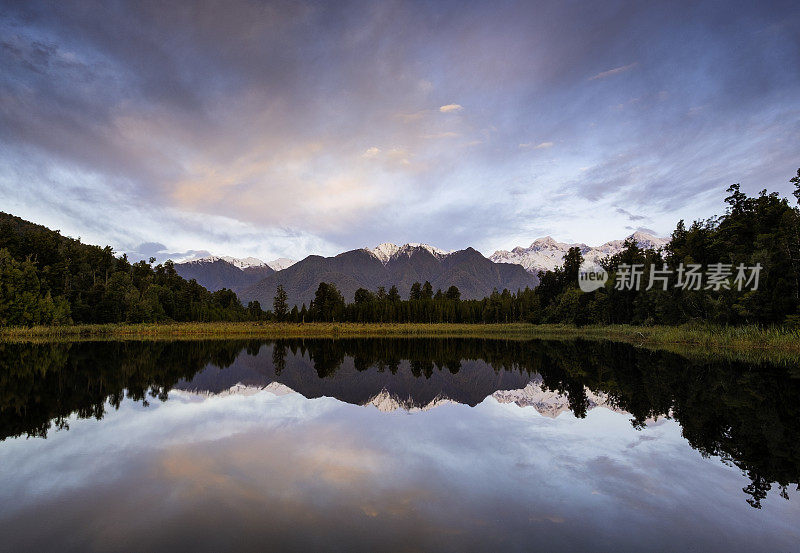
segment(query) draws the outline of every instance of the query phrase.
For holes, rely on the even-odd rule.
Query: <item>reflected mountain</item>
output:
[[[486,346],[479,340],[469,341],[389,339],[366,343],[356,339],[329,341],[281,341],[263,345],[256,354],[244,352],[224,369],[209,368],[176,385],[179,389],[215,393],[226,390],[237,384],[260,388],[274,381],[285,385],[307,398],[332,397],[351,404],[365,405],[383,391],[413,407],[425,406],[441,397],[474,407],[496,391],[524,387],[531,379],[531,372],[517,363],[490,365],[480,356]]]
[[[69,416],[101,419],[108,408],[118,407],[125,397],[145,404],[154,399],[166,401],[172,389],[201,394],[240,393],[265,388],[276,393],[292,390],[307,398],[332,397],[351,404],[374,406],[385,411],[427,409],[452,402],[475,406],[490,396],[500,402],[532,407],[545,416],[557,417],[567,410],[580,419],[597,405],[628,413],[636,429],[664,416],[677,420],[688,443],[705,456],[717,456],[745,472],[752,483],[744,489],[749,503],[757,509],[775,483],[781,496],[789,498],[789,488],[800,481],[800,381],[795,367],[714,359],[694,360],[677,354],[609,342],[512,341],[469,339],[374,339],[300,340],[269,341],[91,342],[40,345],[0,344],[0,439],[17,436],[46,437],[51,428],[67,429]]]

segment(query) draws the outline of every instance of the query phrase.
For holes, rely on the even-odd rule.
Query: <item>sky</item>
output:
[[[0,209],[93,243],[108,245],[133,257],[177,258],[202,252],[265,259],[325,255],[386,242],[424,242],[449,250],[472,246],[487,255],[550,235],[559,240],[597,245],[642,229],[668,236],[679,219],[692,220],[724,212],[725,188],[738,181],[748,194],[767,188],[791,197],[789,180],[800,166],[800,5],[792,2],[255,2],[15,2],[0,0]]]

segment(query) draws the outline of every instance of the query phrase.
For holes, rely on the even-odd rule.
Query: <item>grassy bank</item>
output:
[[[213,323],[122,324],[55,326],[38,326],[27,328],[10,328],[0,329],[0,341],[18,341],[58,339],[110,339],[251,338],[327,338],[350,337],[466,337],[521,338],[535,336],[540,326],[521,324],[497,324],[489,325],[469,324],[365,323],[304,323],[217,322]]]
[[[462,337],[508,339],[574,339],[606,339],[640,344],[684,346],[746,350],[756,349],[800,353],[800,332],[781,328],[700,326],[656,326],[648,327],[621,325],[574,327],[565,325],[495,324],[391,324],[324,323],[181,323],[157,324],[85,325],[0,329],[0,341],[37,341],[91,339],[126,339],[279,338],[394,337]]]

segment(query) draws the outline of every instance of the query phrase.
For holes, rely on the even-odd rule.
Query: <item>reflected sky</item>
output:
[[[308,399],[297,393],[277,395],[267,391],[209,397],[175,389],[166,403],[141,404],[126,400],[101,421],[69,419],[70,432],[51,432],[47,439],[8,439],[0,445],[0,550],[131,550],[311,549],[465,550],[510,549],[622,551],[659,550],[798,551],[800,504],[770,494],[759,511],[748,506],[739,490],[749,482],[741,471],[691,449],[675,421],[662,419],[639,431],[632,427],[629,415],[595,407],[581,420],[568,411],[551,420],[531,408],[499,403],[491,396],[475,407],[450,403],[413,415],[401,410],[385,413],[371,406],[352,405],[329,397]]]

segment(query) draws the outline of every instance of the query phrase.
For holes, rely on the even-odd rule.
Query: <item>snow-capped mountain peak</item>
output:
[[[554,239],[549,235],[544,237],[536,239],[530,246],[532,248],[536,247],[541,248],[554,248],[562,245]]]
[[[561,413],[570,410],[570,404],[569,397],[556,391],[545,388],[541,375],[536,375],[523,389],[497,391],[490,396],[502,404],[513,403],[520,407],[532,407],[544,417],[556,419]],[[588,405],[587,411],[597,407],[604,407],[613,411],[621,413],[626,413],[612,404],[608,395],[601,392],[595,393],[588,388],[584,388]]]
[[[628,237],[634,239],[640,247],[647,249],[658,249],[665,246],[670,242],[669,238],[657,237],[648,233],[640,231],[637,231]]]
[[[400,247],[392,243],[383,243],[372,249],[366,249],[371,253],[383,263],[384,265],[399,251]]]
[[[235,258],[227,256],[222,258],[224,260],[228,262],[241,269],[253,267],[261,267],[267,264],[261,260],[254,257],[239,258]]]
[[[267,263],[267,267],[268,266],[275,271],[279,271],[287,268],[293,265],[297,262],[296,260],[283,257],[274,260]]]
[[[424,249],[430,253],[435,257],[440,259],[448,255],[453,252],[444,250],[427,244],[417,243],[407,243],[401,246],[391,243],[383,243],[374,248],[363,248],[373,255],[385,265],[392,259],[396,258],[401,255],[406,255],[410,256],[415,250],[420,248]]]
[[[395,395],[385,389],[367,401],[363,406],[373,406],[383,412],[391,412],[400,410],[404,410],[410,413],[422,411],[427,411],[445,404],[454,404],[455,402],[442,396],[438,396],[425,405],[416,404],[411,398],[405,400]]]

